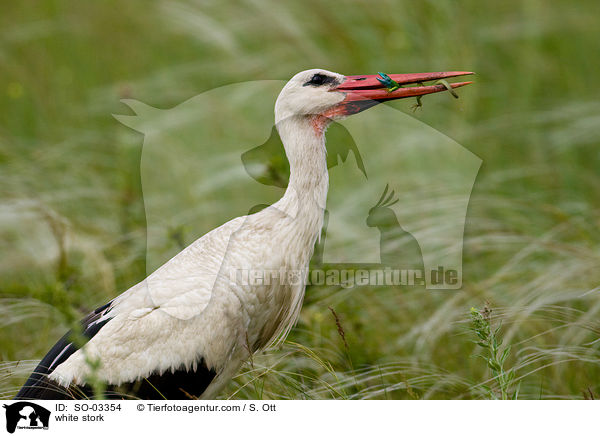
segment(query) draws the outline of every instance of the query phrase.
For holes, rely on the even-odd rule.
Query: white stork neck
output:
[[[277,126],[290,166],[290,178],[287,190],[282,200],[284,207],[293,207],[288,212],[302,215],[306,213],[319,216],[321,222],[325,207],[329,181],[328,177],[324,131],[327,120],[314,116],[295,116],[280,121]]]

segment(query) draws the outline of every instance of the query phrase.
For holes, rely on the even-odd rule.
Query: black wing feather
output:
[[[74,397],[72,393],[69,389],[61,387],[47,377],[59,365],[65,361],[82,346],[100,331],[100,330],[111,318],[106,318],[100,321],[100,318],[109,313],[111,309],[112,301],[94,310],[80,322],[82,334],[72,331],[70,331],[66,334],[57,342],[40,362],[16,396],[15,399],[66,399]]]
[[[14,399],[44,399],[63,400],[93,398],[95,392],[88,386],[71,385],[66,389],[47,377],[57,367],[100,331],[105,324],[110,321],[110,317],[100,319],[111,311],[111,302],[97,309],[84,318],[81,322],[83,333],[83,338],[72,331],[61,338],[41,361]],[[152,400],[171,399],[191,399],[199,397],[206,389],[218,374],[212,369],[208,368],[203,359],[200,359],[195,370],[183,368],[160,374],[154,373],[147,377],[117,386],[113,385],[107,385],[103,391],[104,398],[111,399],[121,399],[132,398]]]

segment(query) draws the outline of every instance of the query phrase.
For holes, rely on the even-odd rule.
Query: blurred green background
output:
[[[459,104],[450,98],[426,99],[423,109],[412,113],[410,100],[391,103],[457,141],[483,160],[468,211],[464,245],[464,285],[462,291],[404,291],[379,287],[348,289],[309,288],[299,323],[283,346],[257,357],[223,394],[223,398],[488,398],[499,394],[498,382],[484,361],[473,356],[481,351],[469,326],[469,307],[492,307],[492,324],[512,347],[504,366],[514,369],[521,399],[600,397],[600,177],[600,83],[595,79],[600,67],[600,3],[592,1],[512,1],[489,3],[474,1],[346,1],[342,2],[253,0],[227,2],[131,0],[126,2],[24,1],[3,4],[0,19],[0,347],[0,398],[11,398],[35,363],[66,330],[71,322],[146,277],[146,223],[139,168],[143,136],[114,120],[112,113],[129,113],[120,98],[132,98],[166,109],[214,87],[246,80],[287,79],[300,70],[318,67],[346,74],[464,70],[476,71],[476,84],[461,90]],[[330,307],[335,310],[345,334],[343,342]]]

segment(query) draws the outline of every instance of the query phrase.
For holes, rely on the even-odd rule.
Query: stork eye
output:
[[[335,78],[330,76],[325,75],[320,73],[317,73],[313,75],[311,79],[303,84],[303,86],[319,86],[327,84],[335,83],[337,82]]]

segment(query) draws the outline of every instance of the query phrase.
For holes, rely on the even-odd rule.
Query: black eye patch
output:
[[[319,86],[329,84],[337,84],[337,82],[336,78],[319,73],[317,73],[313,75],[311,79],[303,84],[303,86]]]

